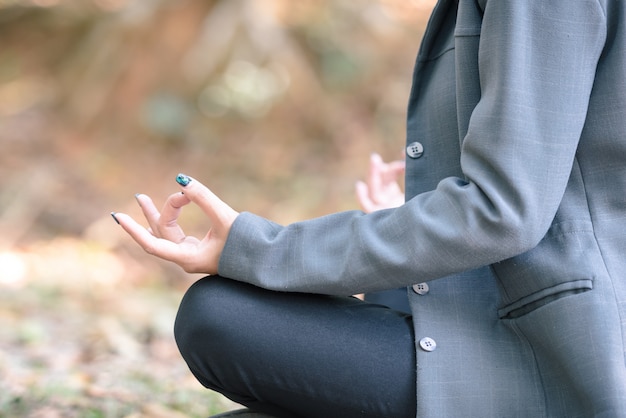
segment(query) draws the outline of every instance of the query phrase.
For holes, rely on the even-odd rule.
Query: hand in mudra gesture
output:
[[[366,182],[360,181],[356,183],[356,195],[359,203],[364,212],[369,213],[379,210],[397,207],[403,204],[405,197],[398,181],[399,177],[404,174],[405,169],[405,165],[404,161],[393,161],[385,164],[380,155],[375,153],[370,156],[370,164]],[[364,295],[360,294],[355,296],[363,300]]]
[[[196,180],[181,174],[176,179],[181,188],[180,192],[170,195],[160,212],[157,208],[151,198],[146,195],[140,194],[136,197],[149,226],[147,229],[127,214],[119,213],[112,213],[113,217],[132,238],[148,253],[160,258],[177,264],[187,272],[192,273],[217,274],[218,263],[231,227],[238,213],[222,201],[205,186]],[[207,216],[211,226],[206,235],[202,239],[186,235],[178,223],[178,219],[184,207],[192,203],[197,205]]]
[[[404,161],[393,161],[386,164],[378,154],[372,154],[370,161],[370,166],[366,182],[360,181],[356,183],[356,192],[357,198],[362,209],[368,213],[379,210],[401,206],[404,202],[404,194],[398,181],[399,177],[404,174],[405,169],[405,165]]]
[[[122,227],[147,253],[176,264],[189,273],[217,274],[219,260],[232,225],[239,213],[220,199],[209,189],[200,182],[181,173],[177,178],[181,191],[173,194],[167,198],[163,208],[159,211],[149,196],[140,194],[136,197],[149,226],[145,228],[127,214],[119,213],[112,213],[113,217]],[[373,154],[370,160],[370,168],[366,182],[358,182],[356,186],[357,197],[364,211],[367,212],[400,206],[404,201],[404,196],[397,179],[404,171],[404,161],[394,161],[386,164],[378,154]],[[186,235],[178,223],[178,219],[184,207],[191,203],[196,204],[207,216],[211,227],[205,236],[201,238]]]

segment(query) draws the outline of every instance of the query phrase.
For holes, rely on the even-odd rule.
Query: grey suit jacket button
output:
[[[427,283],[421,283],[417,284],[414,284],[412,287],[413,290],[416,294],[421,295],[426,295],[429,291],[429,287]]]
[[[420,158],[423,154],[424,150],[423,145],[419,142],[413,142],[407,146],[406,151],[407,155],[411,158],[415,159]]]
[[[419,344],[420,346],[424,351],[431,352],[435,350],[437,345],[435,341],[431,338],[427,337],[420,339]]]

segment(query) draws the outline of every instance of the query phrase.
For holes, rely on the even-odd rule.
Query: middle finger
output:
[[[160,213],[157,226],[161,237],[176,242],[180,242],[186,237],[182,229],[177,222],[183,207],[190,202],[189,198],[182,193],[178,192],[173,194],[168,197]]]
[[[156,237],[178,242],[184,239],[185,235],[177,223],[177,219],[184,205],[190,202],[182,193],[176,193],[168,197],[161,212],[157,209],[152,200],[149,196],[137,193],[136,198],[149,225],[149,231]]]

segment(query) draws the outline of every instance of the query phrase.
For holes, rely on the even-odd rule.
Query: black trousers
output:
[[[414,338],[411,315],[354,298],[268,291],[246,284],[214,276],[202,279],[192,285],[183,298],[175,323],[175,336],[180,352],[194,375],[205,387],[218,391],[234,401],[250,408],[280,417],[415,417],[416,399],[416,366]]]

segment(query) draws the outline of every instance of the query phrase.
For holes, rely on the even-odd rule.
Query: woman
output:
[[[160,214],[145,195],[139,198],[152,233],[121,213],[116,216],[120,224],[147,252],[176,263],[188,271],[212,274],[191,287],[180,306],[175,332],[183,356],[200,382],[250,407],[281,416],[358,416],[527,417],[626,416],[626,233],[626,82],[626,3],[622,0],[440,0],[435,8],[418,54],[408,111],[405,205],[372,213],[346,212],[282,227],[251,214],[235,212],[198,181],[180,175],[181,192],[171,195]],[[411,315],[341,296],[407,286]],[[175,222],[182,207],[192,202],[203,209],[213,226],[203,240],[186,237]]]

